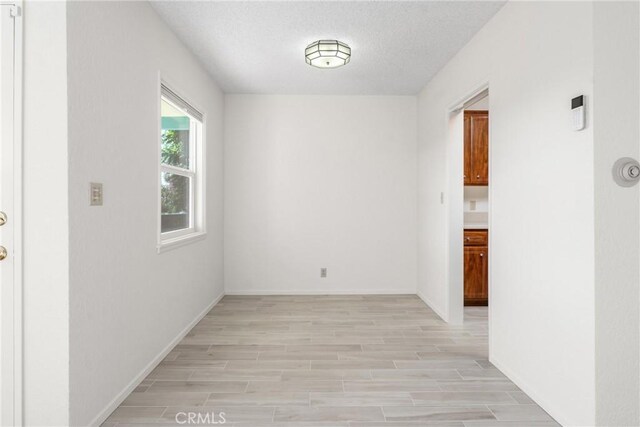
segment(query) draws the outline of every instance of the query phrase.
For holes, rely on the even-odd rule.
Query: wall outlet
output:
[[[475,211],[476,209],[476,204],[477,204],[475,200],[471,200],[470,203],[470,211]]]
[[[321,268],[320,273],[320,277],[322,278],[326,278],[327,276],[327,268]]]
[[[100,183],[90,183],[90,206],[99,206],[103,205],[103,185]]]

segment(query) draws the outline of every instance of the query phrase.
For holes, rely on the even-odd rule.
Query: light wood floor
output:
[[[104,425],[177,424],[175,414],[191,412],[218,416],[224,411],[225,425],[236,426],[340,427],[381,426],[389,427],[434,425],[451,427],[494,426],[558,426],[552,419],[487,360],[487,308],[465,308],[465,326],[449,327],[416,296],[390,295],[386,296],[226,296],[184,339],[107,420]],[[183,426],[187,415],[180,415],[179,421]]]

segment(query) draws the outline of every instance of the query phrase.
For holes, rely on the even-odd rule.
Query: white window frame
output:
[[[158,136],[156,141],[158,169],[157,177],[158,187],[157,195],[158,203],[157,207],[158,235],[157,249],[160,253],[206,238],[205,217],[205,155],[205,144],[206,118],[195,105],[181,95],[163,78],[159,78],[158,105]],[[169,103],[176,108],[185,112],[190,118],[189,147],[189,169],[162,164],[162,122],[161,105],[163,101]],[[189,200],[189,228],[162,233],[162,208],[161,201],[162,173],[169,173],[186,177],[191,180]],[[171,97],[165,95],[164,88],[173,93]],[[176,98],[181,102],[173,102]],[[193,117],[197,115],[201,117]]]

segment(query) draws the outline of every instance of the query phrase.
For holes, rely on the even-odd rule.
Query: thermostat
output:
[[[584,130],[585,126],[585,99],[584,95],[579,95],[581,96],[576,97],[571,100],[572,122],[573,129],[576,131]]]

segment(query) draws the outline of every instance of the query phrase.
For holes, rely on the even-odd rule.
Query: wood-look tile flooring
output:
[[[186,426],[186,413],[193,412],[218,423],[221,411],[228,426],[330,427],[423,426],[471,427],[558,426],[556,422],[487,360],[487,308],[465,308],[465,326],[451,327],[446,324],[416,296],[402,295],[379,296],[225,296],[104,423],[109,426],[170,424]]]

